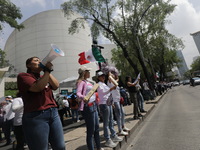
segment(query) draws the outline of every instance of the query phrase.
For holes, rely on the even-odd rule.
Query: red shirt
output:
[[[22,96],[23,101],[24,105],[24,113],[26,113],[36,111],[43,110],[47,109],[51,107],[57,107],[56,103],[53,96],[52,90],[50,85],[46,86],[41,92],[33,92],[29,91],[29,89],[33,84],[34,83],[40,78],[40,74],[28,73],[20,73],[17,78],[17,83],[19,91]]]

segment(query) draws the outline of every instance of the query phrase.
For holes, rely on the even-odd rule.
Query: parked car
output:
[[[200,78],[199,77],[195,77],[193,78],[194,82],[194,85],[200,85]]]
[[[190,80],[184,80],[183,82],[183,86],[184,85],[190,84]]]
[[[177,81],[174,81],[173,84],[173,86],[179,86],[181,84]]]

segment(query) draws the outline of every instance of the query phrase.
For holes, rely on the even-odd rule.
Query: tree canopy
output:
[[[198,71],[200,70],[200,57],[198,57],[191,65],[191,71],[190,69],[191,72]]]
[[[17,6],[8,0],[0,0],[0,32],[3,28],[3,23],[7,23],[12,27],[17,28],[15,29],[19,29],[23,28],[23,25],[22,24],[18,24],[17,19],[21,19],[22,17],[22,15],[20,9],[16,7]]]
[[[91,28],[93,39],[97,39],[100,33],[101,33],[111,41],[115,43],[118,47],[114,54],[114,57],[119,59],[123,58],[127,61],[126,68],[129,64],[133,69],[135,74],[139,74],[142,70],[149,83],[150,79],[149,71],[161,70],[164,75],[167,70],[176,63],[177,59],[175,58],[174,51],[178,48],[182,48],[183,45],[181,40],[168,33],[165,27],[166,23],[169,22],[165,19],[175,10],[175,5],[170,4],[170,0],[166,1],[162,0],[113,0],[70,0],[70,1],[63,3],[61,7],[62,7],[66,15],[69,16],[75,12],[81,13],[82,17],[74,19],[69,29],[69,33],[73,34],[77,32],[80,27],[84,27],[84,22],[87,21],[91,24]],[[118,61],[118,69],[122,68],[121,72],[125,69],[122,64]],[[152,64],[152,69],[148,69],[147,65],[150,63]],[[172,55],[174,60],[169,60]],[[117,60],[113,58],[113,60],[116,64]],[[161,61],[157,61],[158,58]],[[153,65],[158,64],[155,66]]]

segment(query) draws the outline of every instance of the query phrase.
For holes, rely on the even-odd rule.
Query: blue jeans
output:
[[[87,138],[86,138],[88,150],[94,150],[94,145],[93,141],[95,141],[97,149],[100,149],[101,148],[100,144],[99,127],[99,120],[98,116],[97,107],[95,103],[94,104],[93,106],[87,106],[87,104],[85,104],[83,112],[83,116],[85,120],[87,131]]]
[[[112,106],[109,106],[105,104],[100,104],[99,106],[101,114],[102,114],[103,124],[104,132],[104,136],[106,139],[106,140],[110,139],[109,130],[110,128],[111,136],[114,137],[116,136],[116,133],[113,126],[113,117]]]
[[[26,140],[27,143],[30,150],[48,150],[48,143],[52,144],[51,145],[52,149],[57,150],[65,150],[65,143],[63,134],[63,130],[61,122],[59,117],[57,108],[50,108],[45,110],[27,113],[23,115],[22,124],[23,122],[23,128]]]
[[[124,111],[123,106],[119,103],[121,102],[114,102],[114,107],[115,105],[114,110],[114,112],[117,120],[118,130],[119,132],[122,131],[122,127],[124,127],[124,121],[125,123],[124,118]]]
[[[138,102],[138,106],[140,111],[144,111],[144,107],[143,102],[144,104],[144,99],[140,91],[139,90],[137,94]]]
[[[76,116],[76,121],[80,120],[79,119],[79,114],[78,109],[71,109],[72,115],[72,121],[75,121],[74,116],[75,114]]]

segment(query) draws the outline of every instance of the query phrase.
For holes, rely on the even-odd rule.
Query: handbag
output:
[[[110,106],[113,104],[113,99],[112,94],[110,94],[106,102],[107,105]]]
[[[120,97],[120,104],[122,104],[123,106],[124,102],[124,98],[122,97]]]

